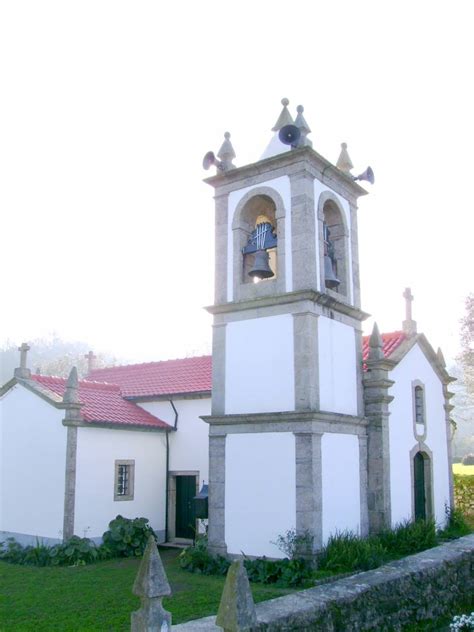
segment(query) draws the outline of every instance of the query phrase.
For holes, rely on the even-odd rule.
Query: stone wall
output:
[[[388,564],[375,570],[353,575],[332,583],[261,603],[256,606],[258,622],[255,632],[270,631],[274,632],[319,630],[327,632],[373,630],[378,632],[400,630],[404,624],[449,613],[458,601],[474,593],[474,534]],[[174,632],[215,632],[221,629],[214,625],[214,616],[171,627]]]

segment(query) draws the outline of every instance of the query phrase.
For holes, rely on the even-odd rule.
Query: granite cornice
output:
[[[206,307],[205,309],[213,315],[222,314],[287,304],[295,303],[305,301],[316,303],[331,310],[337,311],[358,321],[362,321],[369,317],[369,314],[361,310],[326,294],[315,290],[298,290],[298,291],[263,297],[257,297],[253,299],[235,302],[230,302]]]
[[[216,415],[205,415],[200,417],[202,420],[211,425],[236,425],[247,424],[280,423],[319,422],[337,424],[339,423],[360,426],[366,426],[368,422],[366,418],[357,416],[330,412],[313,410],[315,411],[287,411],[279,412],[247,413]]]
[[[221,194],[230,192],[248,185],[249,178],[263,178],[259,181],[300,172],[305,170],[322,182],[348,199],[354,201],[359,197],[368,193],[348,175],[340,170],[310,147],[301,147],[266,159],[206,178],[204,182],[212,186]],[[277,173],[281,170],[285,173]]]
[[[182,400],[203,399],[211,397],[211,390],[206,391],[188,392],[155,395],[139,396],[135,396],[131,395],[127,396],[121,396],[126,400],[135,403],[143,403],[157,401],[161,402],[164,401],[168,402],[171,400]]]

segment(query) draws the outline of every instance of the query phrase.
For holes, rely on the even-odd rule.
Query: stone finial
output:
[[[437,351],[437,358],[440,365],[444,368],[446,368],[446,362],[444,356],[440,347],[439,347]]]
[[[281,112],[277,121],[272,129],[272,131],[278,132],[281,128],[287,125],[294,124],[294,122],[287,108],[289,104],[289,100],[284,97],[281,101],[283,108]]]
[[[307,134],[311,133],[311,130],[303,115],[304,109],[303,105],[297,105],[297,114],[294,125],[299,128],[301,135],[300,139],[298,143],[299,146],[308,146],[312,147],[312,143],[310,139],[307,138]]]
[[[70,372],[66,383],[66,387],[65,392],[63,398],[63,402],[66,403],[76,404],[79,402],[78,387],[78,377],[77,368],[73,367]]]
[[[407,336],[414,336],[417,332],[417,323],[412,318],[412,304],[414,297],[411,293],[411,289],[408,287],[404,290],[403,296],[405,299],[405,307],[406,317],[402,324],[402,328],[404,332]]]
[[[88,373],[90,373],[96,368],[95,361],[98,358],[94,354],[92,350],[90,350],[86,355],[85,353],[84,357],[87,361],[88,371]]]
[[[377,360],[384,359],[383,345],[383,341],[379,331],[377,323],[375,321],[373,328],[369,341],[369,353],[368,360]]]
[[[226,580],[216,619],[216,626],[223,628],[225,632],[251,632],[257,624],[257,619],[255,607],[246,571],[241,560],[237,560],[232,563],[228,571]]]
[[[225,139],[217,155],[221,161],[222,165],[222,170],[226,171],[232,169],[236,168],[232,161],[236,156],[234,149],[230,140],[231,135],[229,132],[225,132],[224,137]]]
[[[20,366],[14,369],[14,376],[19,378],[28,379],[31,377],[31,372],[27,365],[27,354],[31,347],[26,343],[22,343],[18,350],[20,353]]]
[[[345,173],[350,174],[351,169],[353,168],[353,164],[348,153],[347,148],[347,143],[343,142],[345,143],[341,143],[341,151],[337,162],[336,167]]]
[[[154,537],[150,535],[132,590],[133,593],[141,598],[141,608],[131,613],[131,632],[171,632],[171,613],[165,610],[162,605],[162,598],[172,594]]]

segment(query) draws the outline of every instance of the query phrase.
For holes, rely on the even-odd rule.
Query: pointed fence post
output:
[[[247,574],[241,559],[232,563],[228,571],[221,600],[218,611],[215,624],[220,627],[226,632],[250,632],[257,629],[257,621],[256,612]]]
[[[133,586],[132,592],[141,598],[141,608],[131,613],[131,632],[171,632],[171,613],[163,609],[162,602],[163,597],[171,595],[171,591],[154,537],[150,535],[138,573]]]

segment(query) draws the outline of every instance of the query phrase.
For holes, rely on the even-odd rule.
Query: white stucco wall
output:
[[[347,414],[357,414],[357,379],[355,333],[353,328],[342,323],[320,316],[318,322],[319,368],[320,400],[321,410]]]
[[[295,439],[293,433],[257,433],[255,434],[227,434],[226,445],[225,491],[226,504],[225,509],[225,538],[229,553],[236,554],[243,552],[248,555],[276,557],[280,558],[285,555],[272,543],[278,536],[295,527],[296,514],[295,459]]]
[[[62,424],[64,413],[20,385],[16,385],[0,399],[0,427],[1,441],[0,464],[1,477],[0,500],[0,530],[10,533],[57,539],[62,538],[64,502],[66,429]]]
[[[76,499],[75,512],[75,535],[99,538],[108,527],[108,523],[119,514],[127,518],[144,517],[148,518],[153,529],[162,532],[165,528],[166,450],[164,433],[79,427],[77,445]],[[114,501],[114,488],[115,460],[135,460],[134,500],[129,501]]]
[[[229,323],[226,328],[225,391],[225,414],[255,412],[273,412],[294,410],[295,403],[294,382],[294,359],[293,316],[287,314],[246,320]]]
[[[199,486],[204,482],[208,483],[208,452],[209,448],[208,439],[209,428],[208,424],[201,420],[200,416],[211,414],[211,398],[172,400],[178,413],[178,431],[170,433],[170,461],[169,465],[170,471],[199,471]],[[157,401],[138,404],[143,408],[172,426],[174,425],[175,415],[169,401]]]
[[[337,199],[340,205],[343,210],[347,228],[349,233],[349,236],[346,242],[348,258],[349,296],[349,302],[353,305],[353,280],[352,257],[352,249],[350,236],[351,230],[351,219],[350,206],[349,202],[336,192],[331,189],[316,179],[314,181],[314,197],[315,203],[316,223],[319,203],[319,199],[322,193],[329,190]],[[319,248],[320,248],[318,231],[316,231],[316,249],[317,259],[319,262]],[[320,277],[318,274],[318,287],[320,284]],[[321,290],[319,286],[317,290]]]
[[[233,248],[233,232],[232,227],[235,211],[242,198],[251,190],[260,187],[269,187],[274,189],[281,197],[286,211],[285,216],[285,239],[287,244],[291,244],[291,188],[289,176],[281,176],[255,185],[242,188],[229,194],[228,207],[228,247],[227,270],[227,299],[230,303],[233,299],[233,261],[234,257]],[[292,263],[291,248],[286,247],[285,252],[285,268],[286,290],[288,292],[292,291]]]
[[[360,534],[360,487],[359,448],[358,437],[354,435],[330,433],[325,433],[321,439],[322,457],[322,496],[323,518],[322,522],[323,534],[323,543],[327,542],[330,535],[343,531],[350,531]]]
[[[442,384],[418,345],[415,345],[391,372],[389,376],[395,383],[389,392],[395,398],[389,406],[390,413],[389,424],[390,449],[392,521],[393,525],[405,519],[412,519],[412,486],[410,452],[417,443],[414,433],[413,422],[412,381],[419,380],[424,384],[425,396],[427,436],[424,442],[433,454],[433,484],[434,516],[439,525],[445,522],[445,505],[449,503],[449,471],[447,447],[447,438]]]

